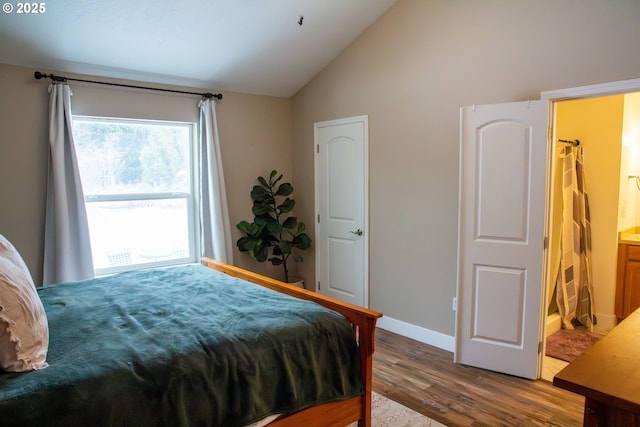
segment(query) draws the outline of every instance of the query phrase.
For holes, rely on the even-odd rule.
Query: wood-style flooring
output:
[[[453,353],[377,328],[373,367],[373,390],[382,395],[448,426],[558,426],[569,427],[582,425],[584,401],[583,397],[555,387],[550,382],[542,380],[533,381],[453,363]]]

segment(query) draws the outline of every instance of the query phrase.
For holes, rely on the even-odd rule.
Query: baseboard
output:
[[[415,340],[450,352],[454,352],[455,346],[455,337],[414,325],[385,316],[377,320],[377,326],[382,329],[410,338]]]
[[[405,322],[385,316],[377,320],[377,327],[415,340],[450,352],[455,352],[455,337]],[[598,324],[595,328],[597,330],[610,330],[615,326],[617,320],[615,315],[605,315],[597,314]],[[556,324],[561,318],[558,314],[556,319],[554,319]],[[549,334],[549,322],[547,325],[547,337]]]

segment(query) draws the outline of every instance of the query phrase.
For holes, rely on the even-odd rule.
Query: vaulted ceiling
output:
[[[291,97],[388,9],[397,0],[52,0],[41,2],[43,8],[36,13],[11,0],[4,3],[0,19],[0,63],[85,74],[283,97]]]

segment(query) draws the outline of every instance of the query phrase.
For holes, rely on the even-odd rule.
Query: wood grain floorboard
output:
[[[526,426],[552,426],[573,427],[582,425],[584,398],[553,386],[550,382],[542,380],[534,381],[453,363],[453,353],[377,328],[373,368],[373,390],[382,395],[450,427],[485,426],[497,427]]]

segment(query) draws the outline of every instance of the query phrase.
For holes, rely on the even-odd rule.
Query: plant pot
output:
[[[294,279],[294,281],[290,282],[288,282],[288,284],[304,289],[304,280],[302,279]]]

